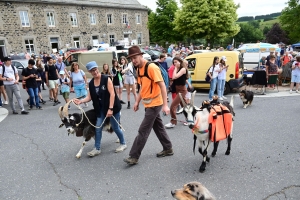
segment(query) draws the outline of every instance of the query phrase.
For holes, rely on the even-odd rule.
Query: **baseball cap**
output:
[[[11,58],[9,57],[4,57],[3,60],[4,62],[9,61],[11,61]]]
[[[226,56],[223,56],[220,58],[226,62],[227,60]]]
[[[93,69],[93,68],[97,68],[98,66],[96,62],[95,61],[91,61],[87,63],[86,66],[87,70],[89,71]]]
[[[59,73],[60,75],[64,75],[66,73],[64,71],[60,71]]]

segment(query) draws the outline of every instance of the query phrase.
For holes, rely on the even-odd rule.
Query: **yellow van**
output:
[[[236,51],[219,51],[215,52],[208,52],[197,54],[192,54],[185,59],[189,62],[188,68],[191,73],[192,84],[194,88],[199,89],[210,89],[210,83],[205,82],[205,77],[208,70],[213,63],[214,56],[218,56],[221,59],[222,56],[226,56],[227,60],[226,64],[230,65],[226,74],[226,82],[224,92],[224,94],[228,94],[232,89],[241,87],[243,83],[243,59],[240,53]]]

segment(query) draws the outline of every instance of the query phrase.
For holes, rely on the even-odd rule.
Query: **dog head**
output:
[[[247,97],[247,92],[244,90],[242,90],[239,94],[240,98],[242,99],[246,99]]]
[[[191,182],[186,184],[180,189],[176,189],[175,191],[171,191],[172,196],[176,199],[179,200],[215,200],[215,197],[209,192],[207,188],[204,187],[201,183],[197,182]]]

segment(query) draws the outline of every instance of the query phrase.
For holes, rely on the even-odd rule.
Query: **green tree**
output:
[[[279,18],[283,29],[287,32],[291,42],[299,42],[300,40],[300,0],[289,0],[287,3],[288,6],[283,9],[282,12],[281,16]]]
[[[257,41],[258,40],[262,40],[264,37],[263,33],[261,29],[258,29],[248,23],[241,23],[240,26],[240,32],[234,37],[236,42],[251,43],[253,43]]]
[[[263,34],[265,35],[270,31],[271,27],[267,26],[265,26],[263,30]]]
[[[267,34],[266,37],[266,39],[268,42],[273,44],[282,42],[286,44],[289,42],[286,34],[284,30],[283,31],[279,24],[280,23],[275,23]]]
[[[156,12],[151,12],[148,18],[148,27],[151,37],[151,41],[153,42],[157,42],[161,44],[166,44],[164,43],[168,41],[169,43],[174,42],[181,40],[182,40],[183,36],[184,35],[179,34],[179,32],[173,30],[174,26],[173,21],[175,16],[175,12],[179,9],[175,0],[157,0],[156,5],[157,3],[157,7]]]
[[[176,13],[174,22],[175,26],[175,30],[188,37],[193,38],[205,38],[209,44],[213,44],[214,40],[216,40],[228,37],[232,37],[238,33],[240,29],[239,25],[235,23],[238,20],[236,11],[239,6],[234,4],[233,0],[209,0],[211,1],[203,0],[181,0],[182,8]]]
[[[260,22],[259,22],[255,20],[251,21],[249,21],[248,24],[253,26],[255,28],[260,28]]]

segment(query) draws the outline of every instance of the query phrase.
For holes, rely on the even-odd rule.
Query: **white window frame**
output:
[[[115,42],[115,36],[116,35],[113,34],[109,35],[109,39],[111,45],[112,44]]]
[[[30,27],[30,23],[29,20],[28,11],[19,11],[20,18],[22,27]]]
[[[141,16],[142,15],[138,14],[136,16],[136,22],[137,24],[141,24]]]
[[[26,51],[31,54],[35,52],[34,49],[34,39],[26,39],[24,40]],[[26,44],[26,40],[28,43],[29,44]],[[31,42],[32,40],[32,44]]]
[[[78,27],[78,25],[77,14],[75,13],[70,13],[70,16],[72,27]]]
[[[112,24],[112,14],[107,14],[107,22],[108,24]]]
[[[96,25],[96,14],[95,13],[91,13],[90,16],[90,24],[92,25]]]
[[[74,45],[75,48],[80,48],[80,37],[73,37]],[[78,38],[78,40],[75,40],[75,38]]]
[[[128,22],[127,19],[127,14],[123,14],[122,17],[122,23],[125,24]]]
[[[138,45],[142,44],[142,33],[137,33],[137,41]],[[140,37],[139,38],[139,36],[140,36]]]
[[[55,23],[54,12],[48,12],[46,13],[47,17],[48,26],[51,27],[55,27]]]

